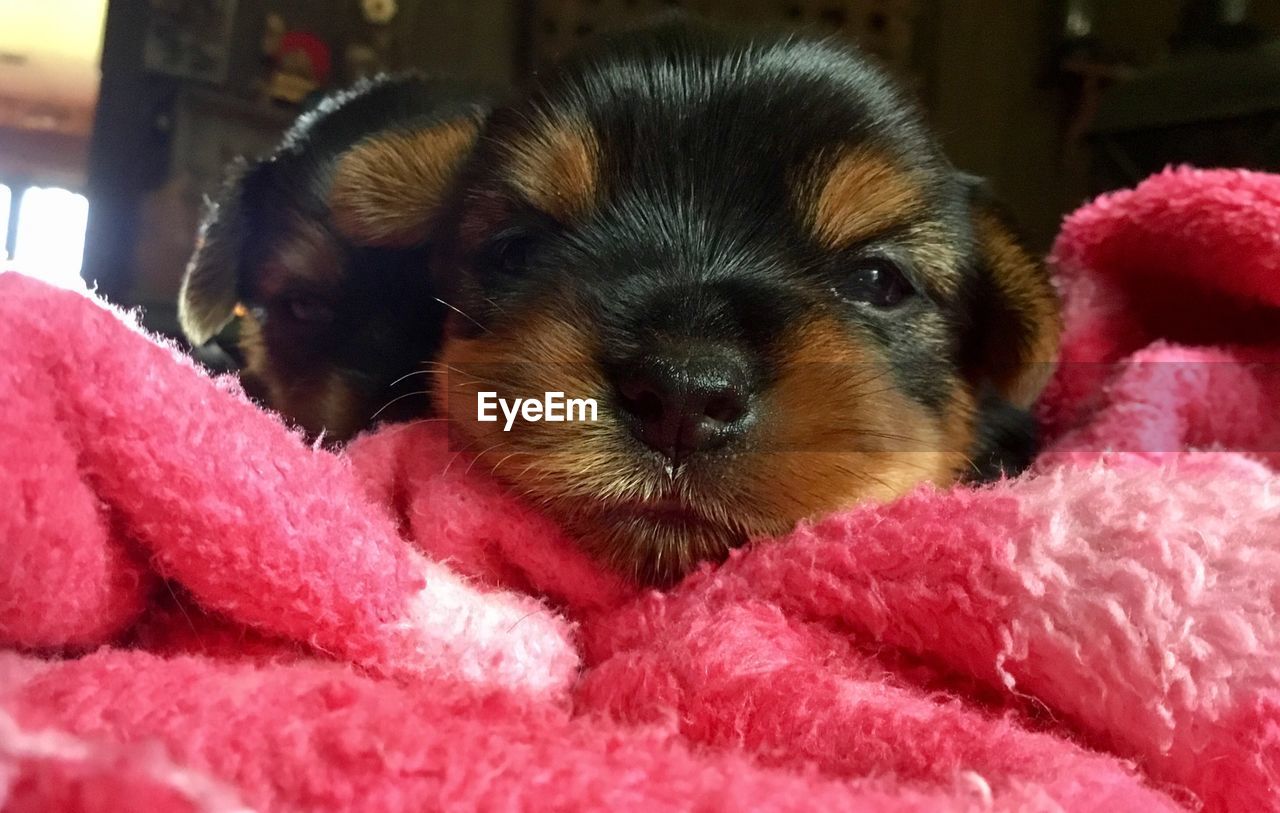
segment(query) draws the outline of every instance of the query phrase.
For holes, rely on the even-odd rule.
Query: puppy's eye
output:
[[[487,245],[479,259],[479,263],[483,272],[510,275],[518,275],[526,270],[533,245],[532,237],[523,233],[511,233],[497,236]]]
[[[891,308],[915,293],[914,289],[899,266],[891,260],[883,258],[868,258],[857,261],[841,288],[841,297],[848,301],[865,303],[878,308]]]
[[[298,322],[310,325],[323,325],[332,322],[334,317],[334,311],[329,304],[318,299],[302,296],[295,296],[286,300],[284,309],[290,318]]]

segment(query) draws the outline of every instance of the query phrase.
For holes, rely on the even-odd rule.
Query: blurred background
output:
[[[882,60],[916,95],[956,165],[987,178],[1020,220],[1033,246],[1047,250],[1062,215],[1095,193],[1127,185],[1171,162],[1280,169],[1280,0],[610,0],[110,0],[0,0],[0,255],[57,282],[72,284],[83,278],[120,304],[145,306],[148,325],[165,333],[175,330],[173,302],[206,195],[216,189],[229,159],[265,152],[300,110],[322,92],[376,71],[412,68],[451,74],[488,86],[515,87],[583,38],[673,6],[732,23],[803,28],[854,40]]]

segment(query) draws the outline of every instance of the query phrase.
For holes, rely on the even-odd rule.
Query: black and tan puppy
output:
[[[949,166],[913,109],[878,71],[842,45],[791,38],[746,38],[677,22],[603,41],[480,126],[467,102],[413,124],[356,114],[322,159],[307,155],[326,119],[300,125],[300,139],[267,164],[266,177],[312,177],[270,167],[321,164],[320,182],[258,181],[251,168],[210,223],[184,292],[184,322],[195,339],[211,334],[239,301],[248,306],[243,347],[270,403],[308,427],[349,435],[395,394],[387,384],[411,369],[434,373],[409,379],[415,391],[434,389],[434,409],[450,419],[458,450],[566,523],[593,552],[639,580],[663,584],[756,535],[783,533],[800,520],[864,500],[894,497],[920,483],[977,479],[1024,464],[1032,445],[1026,409],[1040,391],[1058,347],[1057,304],[1045,270],[1019,243],[976,185]],[[480,422],[477,407],[481,391],[512,401],[557,392],[598,402],[597,420],[580,422]],[[359,97],[337,105],[327,117],[355,111]]]
[[[844,46],[800,39],[747,38],[674,23],[610,40],[567,64],[520,103],[491,114],[450,205],[434,267],[444,297],[462,313],[450,313],[435,396],[464,449],[480,455],[477,463],[565,522],[591,550],[642,581],[664,583],[756,535],[783,533],[798,521],[864,500],[891,498],[924,481],[948,484],[1026,446],[1020,428],[1056,354],[1059,316],[1045,268],[1022,247],[976,186],[947,163],[915,112],[879,71]],[[600,404],[595,422],[481,422],[476,399],[486,390],[508,400],[561,392]]]
[[[419,380],[396,381],[437,352],[443,311],[427,275],[430,224],[459,159],[475,137],[486,108],[475,96],[452,85],[411,75],[370,81],[326,99],[293,126],[273,154],[253,163],[239,163],[202,226],[199,243],[185,275],[179,301],[180,324],[193,344],[200,347],[219,334],[233,333],[230,352],[240,357],[245,388],[312,434],[340,441],[367,425],[384,405],[380,418],[409,417],[429,408]],[[394,173],[396,184],[384,184],[383,173]]]

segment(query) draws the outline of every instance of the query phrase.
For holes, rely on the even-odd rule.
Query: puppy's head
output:
[[[972,466],[982,400],[1025,406],[1037,394],[1056,349],[1056,303],[1046,275],[975,188],[943,159],[913,112],[879,72],[842,47],[799,40],[752,40],[675,25],[623,37],[574,62],[519,107],[494,113],[462,182],[438,265],[445,296],[464,316],[452,316],[440,357],[451,373],[435,395],[478,463],[563,518],[593,550],[643,581],[666,582],[755,535],[783,533],[797,521],[865,499],[888,499],[923,481],[951,482]],[[598,402],[597,421],[480,422],[476,400],[487,390],[508,401],[553,392]]]
[[[435,352],[442,320],[428,275],[428,236],[436,208],[479,127],[480,108],[455,88],[414,77],[375,80],[330,98],[297,122],[273,155],[254,163],[239,162],[203,224],[198,245],[184,277],[179,302],[180,322],[194,346],[206,343],[234,321],[246,388],[311,433],[341,440],[368,424],[383,405],[390,404],[379,417],[411,416],[427,406],[422,377],[394,383]]]

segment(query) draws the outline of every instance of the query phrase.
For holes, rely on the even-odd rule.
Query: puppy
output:
[[[379,418],[405,418],[429,409],[420,379],[399,380],[437,353],[443,310],[430,285],[428,238],[433,215],[465,150],[474,141],[487,106],[480,97],[452,85],[412,75],[370,81],[327,98],[297,121],[271,156],[251,163],[239,162],[203,223],[196,250],[183,278],[178,313],[185,334],[197,348],[219,337],[243,367],[241,374],[247,390],[313,435],[341,441]],[[399,185],[383,185],[383,172],[394,172]]]
[[[521,101],[490,115],[447,205],[432,266],[440,296],[450,304],[435,391],[436,409],[450,419],[459,451],[564,522],[593,552],[643,583],[668,584],[702,560],[718,560],[753,536],[785,533],[799,521],[863,501],[891,499],[924,482],[944,484],[1018,468],[1032,447],[1027,414],[1057,353],[1058,305],[1045,269],[1021,244],[980,187],[948,164],[916,113],[885,76],[848,47],[796,38],[748,38],[676,22],[616,37],[566,64]],[[486,391],[508,400],[557,392],[598,403],[596,421],[481,421],[477,402]]]

